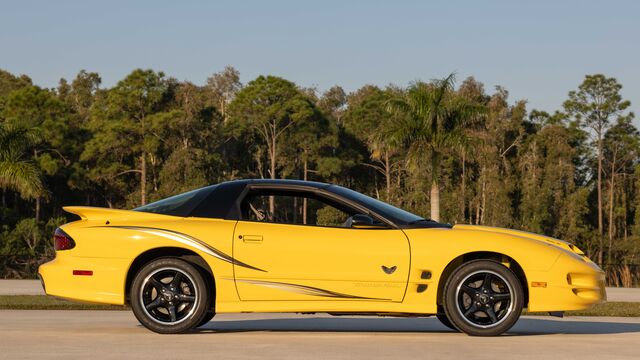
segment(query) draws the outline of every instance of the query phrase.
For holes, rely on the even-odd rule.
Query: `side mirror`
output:
[[[351,219],[351,228],[384,228],[385,226],[379,222],[375,220],[369,216],[364,214],[354,214]]]

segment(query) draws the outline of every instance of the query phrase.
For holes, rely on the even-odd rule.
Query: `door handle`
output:
[[[261,235],[240,235],[240,236],[245,243],[261,243],[263,240],[263,236]]]

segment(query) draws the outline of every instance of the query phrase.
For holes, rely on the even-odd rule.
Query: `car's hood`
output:
[[[488,226],[460,224],[453,227],[454,230],[468,230],[483,231],[510,235],[527,238],[549,244],[574,253],[582,257],[586,260],[588,260],[584,252],[574,245],[562,240],[557,239],[543,235],[541,235],[524,231],[501,228]]]

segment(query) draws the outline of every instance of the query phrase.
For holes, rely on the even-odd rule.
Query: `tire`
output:
[[[211,310],[209,307],[211,292],[202,274],[192,264],[177,258],[159,258],[145,265],[135,276],[131,289],[131,307],[134,314],[141,324],[152,331],[163,334],[170,334],[186,332],[198,326],[205,318]]]
[[[209,310],[206,314],[205,316],[197,326],[197,327],[201,327],[211,321],[215,315],[215,312],[211,310]]]
[[[453,325],[444,312],[444,309],[440,306],[438,306],[438,312],[436,315],[437,319],[445,326],[450,329],[454,331],[459,332],[459,330]]]
[[[487,260],[476,260],[464,264],[455,270],[448,279],[444,289],[444,300],[443,304],[446,316],[454,327],[471,336],[494,336],[502,334],[511,328],[518,320],[522,311],[524,298],[522,287],[518,279],[512,271],[498,262]]]

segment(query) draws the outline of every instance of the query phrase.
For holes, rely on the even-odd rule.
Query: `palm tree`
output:
[[[10,189],[19,192],[23,198],[36,198],[44,193],[44,187],[39,169],[34,162],[30,160],[27,156],[29,149],[39,141],[39,136],[35,131],[23,128],[0,123],[0,188],[5,189]]]
[[[440,221],[439,190],[439,176],[440,164],[443,154],[460,148],[468,142],[465,130],[467,123],[484,110],[480,105],[456,94],[454,90],[455,76],[451,74],[444,79],[434,80],[429,83],[417,82],[411,85],[403,97],[391,100],[388,104],[389,110],[403,115],[391,130],[390,136],[403,143],[408,144],[409,148],[408,156],[413,160],[420,161],[427,158],[431,177],[431,187],[430,200],[431,212],[430,217],[436,221]]]

